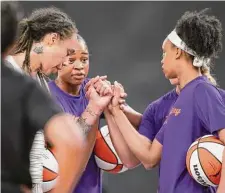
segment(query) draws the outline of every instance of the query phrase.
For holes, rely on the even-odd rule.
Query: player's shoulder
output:
[[[225,97],[225,90],[221,88],[217,88],[220,93],[221,94],[224,99]]]
[[[156,109],[160,108],[165,105],[165,103],[169,102],[170,101],[175,101],[177,99],[178,95],[179,94],[177,94],[175,89],[172,89],[172,90],[168,92],[154,101],[148,105],[148,108],[151,109]]]
[[[158,105],[159,105],[165,102],[166,101],[171,100],[175,100],[178,96],[177,92],[176,94],[176,89],[172,89],[172,90],[168,92],[159,98],[155,101],[154,100],[153,104]]]
[[[200,92],[204,91],[208,92],[206,91],[210,92],[213,91],[217,91],[218,93],[218,88],[210,82],[208,81],[200,81],[195,85],[194,90],[195,88],[194,92]]]
[[[214,98],[220,99],[224,99],[225,97],[225,91],[221,89],[220,89],[208,81],[202,81],[204,82],[199,82],[196,86],[193,92],[194,94],[195,99],[198,100],[196,99],[200,100],[204,100],[206,98],[211,98],[216,99]]]

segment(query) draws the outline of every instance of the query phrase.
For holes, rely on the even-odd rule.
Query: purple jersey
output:
[[[159,193],[197,193],[216,192],[215,189],[205,187],[197,183],[189,174],[186,168],[186,154],[189,147],[197,138],[207,134],[215,134],[219,130],[225,127],[225,106],[222,95],[224,91],[218,89],[208,82],[206,77],[201,76],[188,83],[182,90],[178,98],[172,108],[166,121],[156,136],[156,138],[163,146],[162,155],[160,165]]]
[[[148,106],[143,114],[143,115],[140,126],[139,127],[139,133],[143,135],[152,141],[154,141],[153,140],[158,132],[162,126],[165,119],[168,114],[171,107],[174,104],[178,97],[178,94],[177,94],[175,89],[174,89],[169,92],[155,101],[148,105]]]
[[[65,112],[72,114],[76,116],[80,116],[83,112],[88,104],[88,100],[86,99],[85,94],[84,87],[88,80],[85,80],[82,85],[81,87],[80,94],[79,96],[73,96],[68,94],[63,91],[56,85],[54,81],[49,82],[49,88],[53,96],[56,100],[58,104],[62,107]],[[102,183],[101,176],[101,171],[97,166],[95,160],[93,152],[92,154],[87,165],[86,169],[83,174],[77,186],[73,192],[76,193],[101,193],[102,191],[102,186],[101,188]]]

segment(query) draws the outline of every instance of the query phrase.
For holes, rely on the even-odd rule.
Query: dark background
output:
[[[180,16],[187,10],[199,10],[205,8],[212,8],[212,13],[216,15],[221,21],[225,29],[225,2],[129,2],[59,2],[48,2],[40,1],[38,2],[21,2],[24,9],[25,13],[29,14],[33,9],[52,5],[62,9],[74,20],[80,33],[87,42],[91,54],[90,73],[90,77],[98,75],[103,75],[107,74],[110,81],[117,80],[123,84],[128,94],[127,102],[135,109],[142,112],[149,103],[165,93],[172,88],[169,83],[165,78],[161,70],[161,65],[160,61],[162,56],[161,45],[167,34],[171,32]],[[146,171],[141,166],[137,168],[119,175],[103,174],[104,192],[111,193],[155,193],[157,188],[157,168],[151,171]],[[225,89],[225,79],[224,75],[225,71],[225,51],[223,51],[220,56],[213,71],[215,73],[221,87]],[[223,39],[223,45],[225,45],[225,39]]]

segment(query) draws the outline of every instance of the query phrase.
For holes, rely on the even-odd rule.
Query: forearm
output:
[[[137,129],[139,126],[141,122],[142,116],[142,114],[134,110],[134,109],[127,105],[126,107],[125,105],[124,112],[124,113],[132,125]]]
[[[108,110],[105,110],[104,113],[109,130],[112,142],[114,146],[116,151],[122,162],[127,168],[132,168],[138,165],[140,162],[135,156],[129,148],[120,131],[112,116]]]
[[[81,120],[77,120],[82,122],[81,124],[83,128],[84,124],[85,126],[89,127],[89,131],[91,127],[95,124],[96,124],[96,122],[100,116],[103,111],[98,107],[94,104],[90,102],[89,103],[86,108],[84,112],[81,114],[80,119]],[[88,131],[87,132],[88,134]]]
[[[59,166],[59,178],[58,182],[55,187],[52,191],[52,193],[59,193],[64,192],[68,193],[72,191],[79,181],[82,174],[85,169],[91,153],[94,143],[96,136],[95,137],[96,132],[96,128],[92,129],[81,121],[81,122],[76,119],[70,115],[63,115],[57,117],[57,119],[49,122],[51,123],[47,125],[46,134],[48,140],[52,146],[56,151],[56,158],[58,162]],[[63,127],[63,132],[61,131]]]
[[[130,149],[134,154],[143,164],[150,163],[152,159],[150,150],[151,146],[151,141],[137,132],[136,130],[131,124],[122,111],[117,109],[117,110],[114,111],[113,115],[114,119],[120,130],[124,138]]]

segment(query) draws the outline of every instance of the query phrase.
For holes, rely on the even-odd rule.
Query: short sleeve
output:
[[[154,106],[155,105],[152,104],[148,105],[148,106],[143,114],[140,126],[139,125],[139,130],[138,130],[140,134],[144,135],[146,137],[150,140],[153,141],[153,139],[154,139],[157,132],[156,130],[155,132],[155,126],[154,115],[155,113]]]
[[[215,132],[221,129],[225,128],[225,104],[221,95],[217,88],[207,83],[202,83],[197,86],[195,91],[194,92],[195,110],[197,113],[197,115],[201,121],[203,125],[206,130],[213,134]]]
[[[164,133],[166,126],[165,125],[161,127],[161,128],[156,135],[155,138],[159,143],[163,145],[164,137]]]
[[[27,87],[26,91],[27,91],[24,95],[24,99],[23,101],[25,109],[25,118],[29,123],[32,128],[34,128],[38,130],[43,129],[47,122],[55,115],[61,112],[61,110],[59,106],[52,100],[49,94],[44,92],[44,91],[39,85],[32,81]]]

